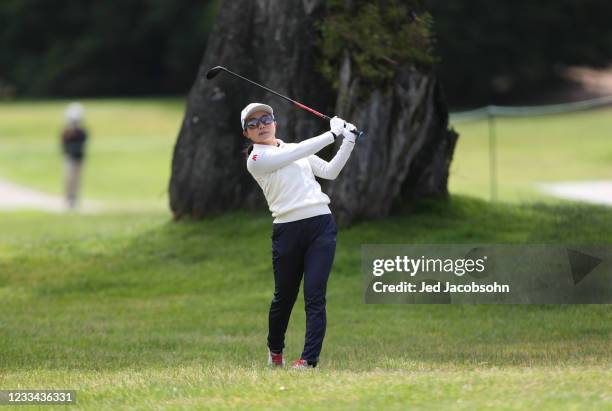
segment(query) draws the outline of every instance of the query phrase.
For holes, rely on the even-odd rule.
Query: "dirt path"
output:
[[[39,210],[53,212],[62,212],[66,211],[65,203],[62,197],[52,195],[13,183],[0,178],[0,210]],[[96,212],[100,211],[100,206],[96,203],[91,201],[85,200],[78,211],[83,212]]]

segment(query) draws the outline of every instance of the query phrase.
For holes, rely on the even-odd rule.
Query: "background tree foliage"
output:
[[[338,84],[338,74],[343,56],[342,51],[348,51],[352,65],[362,79],[372,85],[380,85],[391,80],[399,67],[407,63],[411,63],[422,68],[431,69],[435,60],[432,45],[431,27],[432,19],[428,13],[419,14],[415,21],[410,11],[421,10],[420,1],[380,0],[372,1],[360,0],[347,2],[343,0],[328,0],[326,17],[317,25],[321,32],[320,47],[323,57],[319,66],[322,74],[337,88]]]
[[[434,29],[437,41],[436,54],[441,60],[437,68],[450,103],[456,105],[496,103],[538,98],[541,93],[558,86],[561,80],[561,68],[571,65],[584,65],[601,67],[612,64],[612,0],[464,0],[460,1],[428,0],[427,8],[434,18]]]
[[[359,75],[371,82],[387,81],[394,71],[395,63],[411,62],[423,68],[435,67],[452,106],[510,102],[537,98],[543,92],[559,85],[561,68],[570,65],[606,66],[612,62],[612,2],[608,0],[460,0],[328,0],[326,17],[319,25],[321,52],[320,70],[332,83],[337,81],[340,47],[345,44]],[[94,2],[74,0],[2,0],[0,6],[0,96],[145,95],[184,94],[193,82],[220,0],[109,0]],[[409,9],[418,12],[420,22],[410,24]]]
[[[185,93],[191,85],[206,45],[207,36],[213,22],[217,0],[182,0],[177,2],[164,0],[109,0],[92,2],[77,0],[2,0],[0,5],[0,88],[7,94],[26,96],[117,95]]]

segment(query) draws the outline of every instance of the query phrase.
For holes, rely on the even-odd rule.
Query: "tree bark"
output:
[[[204,75],[209,68],[221,65],[252,80],[322,111],[332,111],[334,100],[330,86],[320,87],[327,82],[315,70],[315,41],[317,34],[313,23],[322,17],[324,0],[235,0],[222,2],[196,80],[189,94],[186,111],[174,150],[169,188],[171,210],[176,218],[187,216],[198,218],[238,208],[261,208],[266,204],[261,190],[246,170],[243,150],[249,141],[242,134],[240,123],[240,112],[249,102],[262,102],[273,106],[277,123],[277,137],[288,142],[311,137],[328,129],[328,124],[279,98],[223,72],[210,81]]]
[[[315,22],[324,16],[324,0],[235,0],[222,4],[195,82],[189,95],[186,112],[174,151],[170,184],[170,206],[176,219],[186,216],[198,218],[238,208],[264,208],[266,203],[261,190],[246,170],[244,157],[241,153],[247,142],[240,127],[239,116],[243,106],[255,101],[271,104],[277,119],[277,137],[286,142],[293,142],[312,137],[327,130],[328,124],[272,95],[224,73],[206,81],[205,74],[210,67],[221,65],[328,114],[338,114],[369,132],[365,139],[358,141],[351,158],[336,181],[321,184],[332,199],[331,207],[341,225],[347,225],[356,219],[386,216],[394,203],[432,195],[447,195],[448,171],[457,135],[448,129],[448,113],[441,89],[434,75],[408,67],[400,67],[391,87],[375,90],[364,97],[360,78],[352,73],[349,58],[345,56],[340,75],[340,88],[337,94],[316,70],[317,55]]]
[[[340,77],[340,85],[336,112],[348,119],[359,119],[358,124],[369,131],[368,136],[359,143],[343,171],[344,177],[333,181],[328,189],[339,225],[349,225],[353,220],[383,217],[388,215],[393,205],[414,200],[423,197],[448,196],[447,184],[449,169],[458,135],[455,131],[448,129],[448,109],[439,83],[433,74],[422,73],[412,67],[399,68],[392,85],[385,89],[375,90],[365,99],[359,98],[362,93],[360,79],[352,75],[349,56],[344,56]]]

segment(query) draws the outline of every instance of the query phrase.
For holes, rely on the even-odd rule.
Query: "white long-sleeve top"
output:
[[[334,138],[330,131],[299,143],[285,143],[281,140],[277,139],[279,146],[255,144],[247,159],[247,168],[262,189],[275,223],[283,223],[331,213],[328,205],[330,201],[329,197],[322,192],[320,185],[316,180],[315,176],[326,179],[332,180],[336,178],[348,160],[355,144],[344,138],[340,148],[332,160],[328,162],[315,155],[319,151],[326,146],[334,142]]]

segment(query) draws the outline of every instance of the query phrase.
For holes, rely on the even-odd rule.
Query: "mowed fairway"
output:
[[[498,182],[498,200],[517,202],[526,201],[557,201],[540,193],[536,184],[566,181],[586,181],[603,180],[612,181],[612,108],[534,117],[510,118],[496,118],[496,134]],[[461,193],[486,199],[490,199],[489,145],[488,122],[484,120],[460,123],[454,125],[460,136],[450,171],[449,190],[454,193]]]
[[[546,243],[603,244],[612,242],[612,214],[608,208],[570,204],[494,205],[469,197],[455,195],[448,201],[418,203],[400,214],[383,220],[360,223],[339,232],[336,258],[328,289],[328,329],[319,368],[303,372],[266,368],[267,313],[273,290],[270,237],[272,223],[267,212],[235,212],[197,222],[173,222],[159,193],[167,186],[171,151],[182,116],[182,102],[176,100],[126,101],[86,101],[92,129],[108,128],[108,137],[96,130],[92,142],[86,196],[107,201],[146,203],[140,212],[112,212],[95,215],[0,212],[0,389],[77,389],[77,409],[398,409],[544,409],[612,409],[612,309],[606,305],[519,306],[363,305],[360,265],[360,245],[371,243]],[[0,176],[58,194],[60,171],[55,135],[42,135],[40,124],[26,127],[29,110],[49,110],[47,128],[60,127],[64,102],[29,105],[25,103],[0,105]],[[304,305],[300,294],[289,329],[286,352],[290,361],[300,355],[304,336]],[[96,111],[107,103],[115,114],[96,121]],[[134,136],[129,150],[116,149],[124,134]],[[57,166],[56,177],[33,171],[40,163],[50,170]],[[104,161],[95,161],[96,152],[108,153]],[[92,171],[107,168],[105,177]],[[27,157],[18,162],[11,153]],[[64,405],[44,409],[67,409]]]

